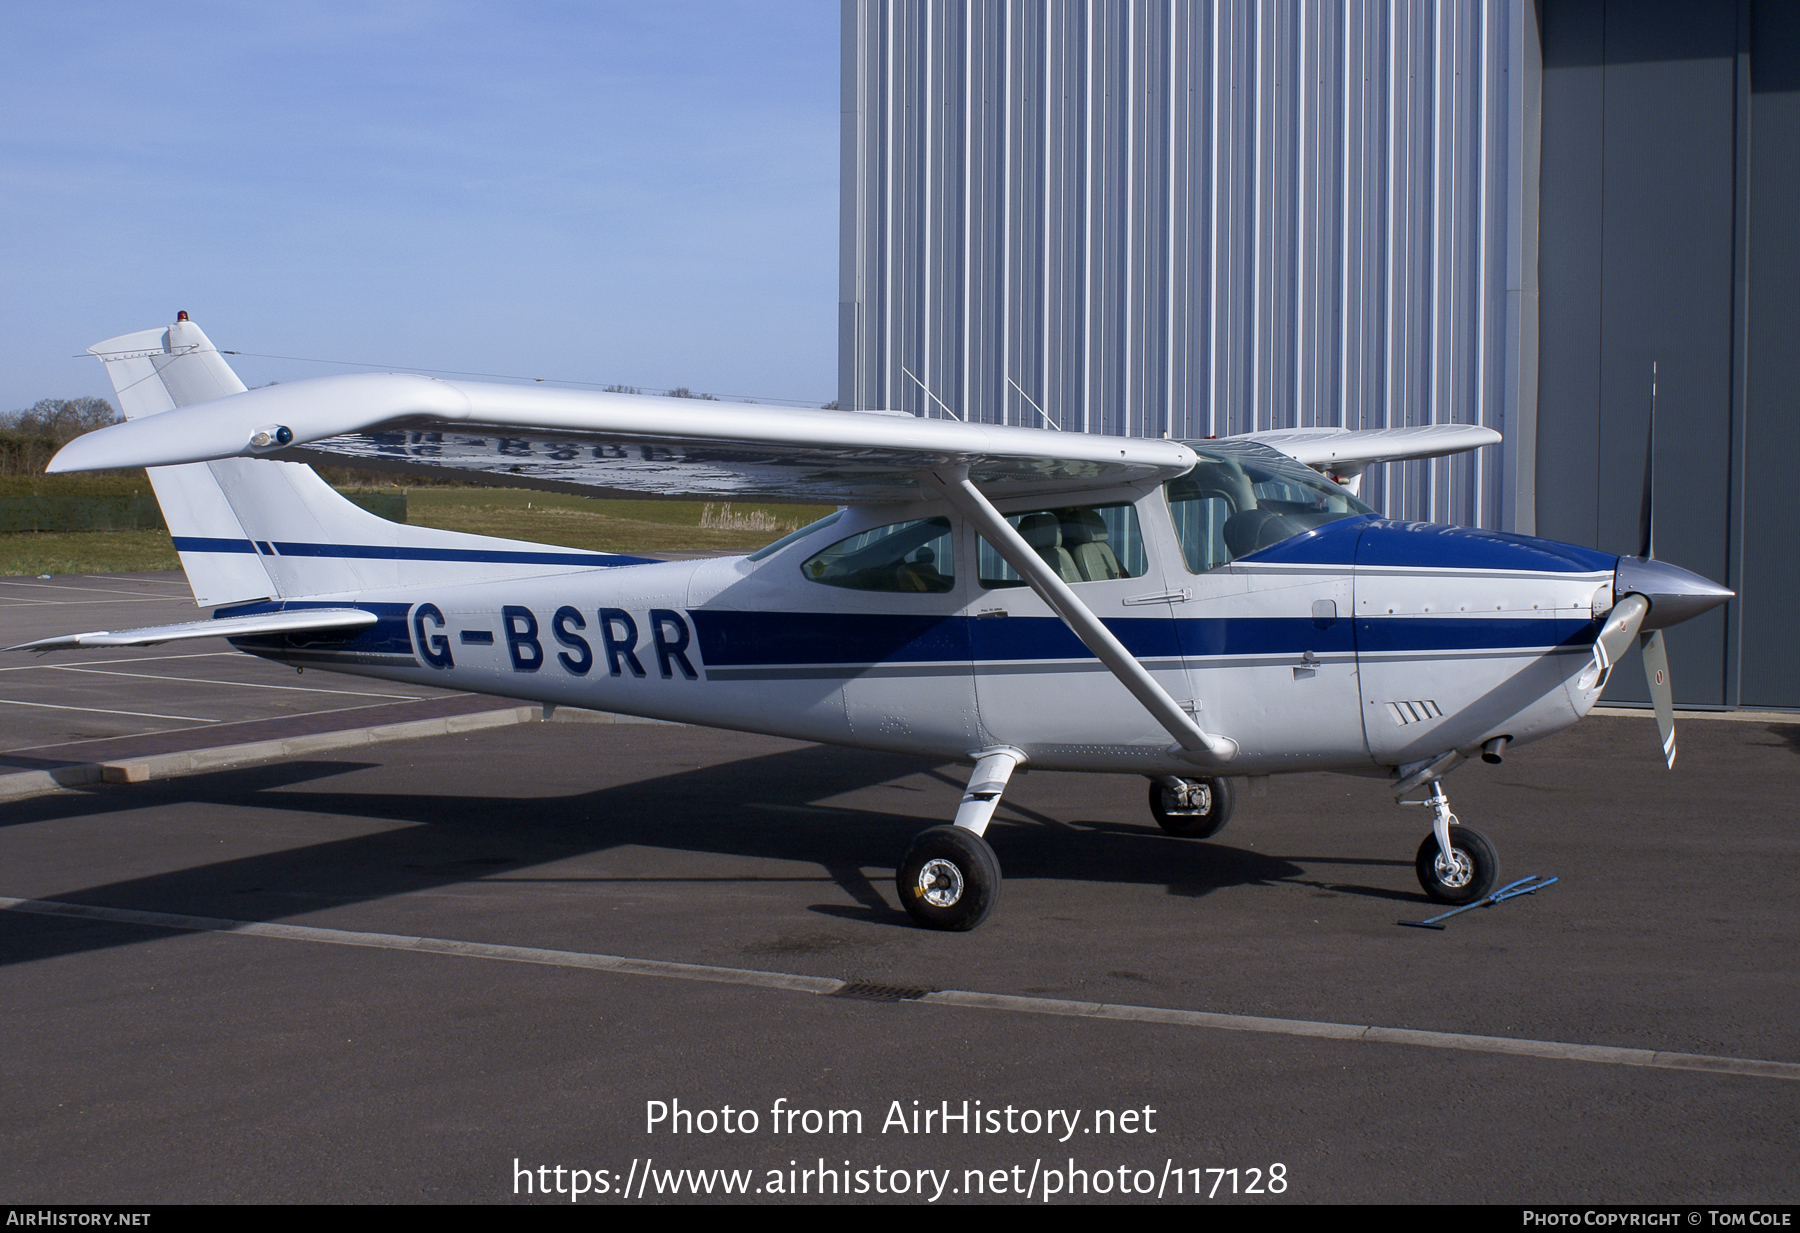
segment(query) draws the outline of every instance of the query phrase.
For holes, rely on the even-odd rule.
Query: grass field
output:
[[[69,497],[92,496],[130,496],[151,491],[148,481],[141,471],[134,474],[89,474],[0,476],[0,498],[22,496],[46,496]]]
[[[167,531],[128,531],[124,532],[29,532],[0,535],[0,576],[82,574],[179,569],[179,562]]]
[[[686,501],[601,500],[514,489],[428,487],[408,490],[408,524],[591,550],[650,554],[673,551],[747,552],[831,511],[829,507],[810,505],[710,505]],[[180,563],[166,532],[81,532],[0,534],[0,575],[76,574],[177,569]],[[145,481],[66,477],[87,491],[127,491]],[[18,493],[62,491],[63,476],[12,481]]]
[[[622,552],[695,551],[747,552],[830,512],[832,507],[808,505],[732,505],[728,511],[705,503],[644,500],[601,500],[513,489],[417,488],[409,492],[408,522],[412,524],[593,550]]]

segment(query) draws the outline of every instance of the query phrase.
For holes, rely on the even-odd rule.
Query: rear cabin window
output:
[[[1123,503],[1103,506],[1068,507],[1007,515],[1007,521],[1018,530],[1029,546],[1069,584],[1142,576],[1147,570],[1147,558],[1134,506]],[[985,539],[979,542],[978,578],[985,588],[1022,586],[1026,583]]]
[[[1200,460],[1190,472],[1164,485],[1185,564],[1191,573],[1204,573],[1335,520],[1374,512],[1367,506],[1308,467],[1267,447],[1252,444],[1227,450],[1210,445],[1199,449]]]
[[[821,584],[863,591],[910,593],[943,593],[952,590],[955,583],[950,520],[939,517],[900,523],[865,531],[834,543],[802,563],[802,573],[807,579]]]

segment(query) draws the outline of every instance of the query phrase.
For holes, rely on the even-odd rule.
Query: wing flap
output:
[[[167,642],[209,637],[227,637],[329,630],[355,630],[375,624],[379,618],[375,613],[360,609],[336,609],[322,608],[222,618],[120,631],[94,631],[44,639],[4,648],[8,651],[28,650],[41,653],[50,651],[85,648],[149,646]]]

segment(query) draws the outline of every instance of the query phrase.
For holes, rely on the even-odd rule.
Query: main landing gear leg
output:
[[[997,902],[1001,883],[1000,865],[983,835],[1015,768],[1025,760],[1022,752],[1011,747],[980,752],[953,825],[933,827],[916,836],[897,869],[896,882],[901,904],[916,922],[932,929],[970,931],[982,922]]]
[[[1487,895],[1498,880],[1499,864],[1493,847],[1482,834],[1460,824],[1452,812],[1439,780],[1434,777],[1430,782],[1432,795],[1420,801],[1399,801],[1403,805],[1426,807],[1434,809],[1432,834],[1426,837],[1416,854],[1415,867],[1422,888],[1434,901],[1454,905],[1471,903]]]

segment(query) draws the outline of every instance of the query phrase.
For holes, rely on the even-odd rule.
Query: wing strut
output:
[[[1204,732],[1103,624],[1053,569],[1047,565],[969,479],[966,467],[956,467],[928,474],[930,481],[959,513],[968,518],[1008,564],[1029,582],[1077,636],[1173,737],[1182,751],[1196,761],[1223,764],[1235,758],[1239,745],[1228,738]]]

